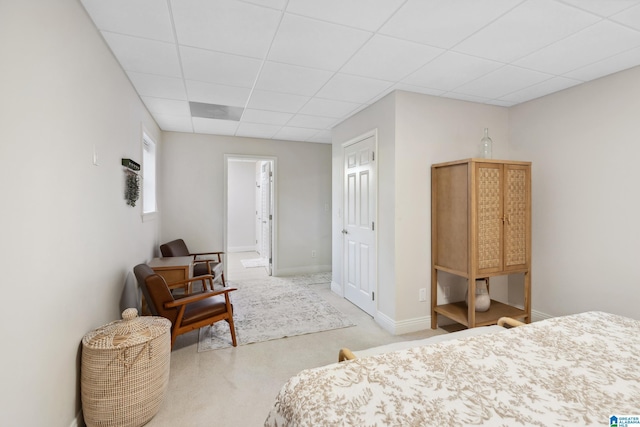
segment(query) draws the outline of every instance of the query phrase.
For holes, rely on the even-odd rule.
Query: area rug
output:
[[[242,259],[241,261],[242,265],[246,268],[265,267],[267,266],[267,259],[265,258],[256,258],[254,259]]]
[[[270,277],[258,280],[228,282],[228,286],[239,289],[230,293],[234,309],[234,320],[238,345],[242,345],[347,327],[356,325],[351,320],[314,291],[310,285],[326,283],[330,280],[330,274],[308,275],[283,278]],[[232,346],[228,322],[222,321],[200,329],[198,352],[226,348]]]

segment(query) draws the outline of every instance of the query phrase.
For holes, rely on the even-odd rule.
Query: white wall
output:
[[[377,247],[379,262],[377,266],[378,284],[377,310],[387,316],[393,317],[395,312],[395,294],[393,290],[395,262],[391,262],[395,255],[393,210],[395,179],[395,93],[391,93],[376,103],[345,121],[333,129],[332,134],[333,147],[332,152],[332,187],[333,191],[332,234],[333,238],[332,287],[339,294],[343,293],[342,263],[343,245],[343,236],[340,230],[344,229],[342,216],[344,201],[343,177],[344,171],[343,144],[372,130],[377,130],[377,138],[378,150],[376,154],[378,178]]]
[[[274,265],[275,273],[281,275],[330,270],[331,262],[330,208],[331,202],[331,145],[307,143],[246,138],[166,132],[163,137],[163,147],[161,184],[163,201],[161,205],[162,219],[161,235],[163,242],[183,237],[192,251],[216,250],[223,247],[224,221],[224,155],[252,155],[258,157],[276,157],[275,183],[277,198],[274,220],[277,228]],[[311,250],[316,251],[317,257],[311,258]]]
[[[140,206],[128,207],[124,199],[124,173],[120,164],[123,157],[141,161],[141,132],[143,124],[161,146],[161,133],[135,93],[127,79],[78,1],[0,1],[0,156],[0,192],[2,199],[0,218],[2,277],[1,285],[5,301],[3,308],[0,396],[0,410],[3,425],[37,426],[70,426],[80,409],[79,395],[81,340],[86,333],[101,325],[120,318],[119,303],[125,282],[131,282],[133,266],[150,258],[157,243],[157,221],[142,223]],[[97,153],[99,166],[93,166],[94,146]]]
[[[510,109],[510,138],[513,156],[532,160],[533,233],[532,248],[532,302],[534,310],[553,315],[559,315],[591,310],[604,310],[640,319],[640,271],[635,269],[640,257],[640,168],[637,163],[640,158],[640,67],[625,71],[514,107]]]
[[[511,158],[507,141],[508,131],[508,113],[506,108],[406,92],[397,92],[396,179],[395,222],[397,315],[395,322],[406,326],[400,330],[423,329],[430,326],[431,242],[431,164],[479,156],[479,145],[485,127],[489,129],[489,134],[493,141],[493,157],[497,159]],[[492,279],[491,291],[493,299],[507,300],[507,285],[505,276]],[[454,300],[463,300],[467,280],[446,274],[438,274],[439,282],[458,283],[454,288],[461,291]],[[428,297],[426,302],[418,302],[419,288],[426,288]],[[443,301],[444,295],[440,295],[439,302]]]
[[[229,161],[227,170],[228,188],[228,202],[227,249],[229,252],[256,251],[256,161]]]
[[[419,288],[426,288],[430,296],[431,241],[430,236],[430,165],[436,163],[478,156],[479,143],[487,126],[494,141],[494,158],[507,157],[508,112],[505,108],[405,92],[396,91],[336,127],[333,134],[334,194],[334,245],[333,280],[338,283],[333,288],[342,286],[342,235],[342,218],[337,214],[342,203],[342,143],[376,127],[379,137],[378,163],[379,177],[378,206],[378,313],[375,318],[383,327],[394,333],[406,333],[430,327],[430,301],[418,302]],[[506,279],[491,288],[497,299],[507,299]],[[455,280],[450,276],[444,280]]]

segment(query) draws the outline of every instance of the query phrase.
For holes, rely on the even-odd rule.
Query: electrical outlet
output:
[[[419,300],[420,302],[424,302],[426,301],[427,293],[427,289],[425,288],[420,288],[419,291]]]
[[[316,250],[312,250],[311,253],[311,257],[314,258],[316,257]]]
[[[448,302],[449,298],[450,300],[451,295],[450,286],[444,286],[444,295]]]

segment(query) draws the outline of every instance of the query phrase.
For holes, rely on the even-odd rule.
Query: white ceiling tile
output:
[[[103,36],[125,71],[131,71],[173,77],[181,77],[180,64],[175,44],[128,36],[113,33],[103,32]]]
[[[274,138],[278,139],[300,141],[305,141],[310,138],[314,137],[318,133],[317,129],[311,129],[288,127],[282,127],[274,136]]]
[[[545,81],[511,93],[501,97],[500,100],[515,103],[520,103],[556,92],[582,83],[581,81],[560,77],[556,77]]]
[[[281,17],[281,12],[271,9],[238,1],[228,0],[171,0],[172,7],[178,42],[184,45],[264,59]]]
[[[299,140],[331,143],[331,128],[396,89],[493,105],[508,106],[564,89],[569,86],[640,65],[640,0],[494,0],[487,2],[472,0],[101,0],[81,0],[155,120],[163,130]],[[190,118],[189,101],[245,107],[240,122]]]
[[[450,48],[480,29],[522,1],[523,0],[494,0],[490,2],[473,0],[410,0],[381,28],[380,33],[443,48]]]
[[[604,17],[607,17],[632,6],[638,4],[638,0],[617,0],[613,1],[593,0],[562,0],[563,2]]]
[[[316,129],[320,130],[325,129],[329,129],[336,124],[336,119],[318,116],[313,116],[301,114],[296,114],[287,124],[287,126],[305,128]]]
[[[440,96],[445,92],[444,90],[427,88],[427,87],[416,86],[408,84],[402,83],[396,83],[390,90],[398,90],[423,94],[435,96]]]
[[[398,8],[405,0],[325,0],[319,1],[297,0],[290,0],[287,8],[287,12],[366,30],[369,31],[376,31]]]
[[[255,4],[261,6],[267,7],[278,10],[283,10],[287,3],[287,0],[244,0],[245,2]]]
[[[258,90],[253,90],[250,100],[247,106],[249,108],[261,110],[269,110],[277,112],[296,113],[309,99],[309,97]]]
[[[307,140],[308,142],[325,143],[331,143],[332,141],[332,134],[330,130],[323,130],[321,131],[320,131],[315,135],[308,139]]]
[[[445,91],[450,91],[468,82],[478,78],[503,66],[501,63],[450,51],[448,51],[403,80],[403,83]]]
[[[349,115],[362,105],[361,103],[356,103],[323,99],[317,98],[313,98],[300,109],[299,113],[303,114],[337,118],[342,118]]]
[[[106,31],[168,42],[174,42],[174,35],[169,10],[165,1],[149,0],[111,0],[107,1],[101,0],[82,0],[82,4],[91,16],[98,29]]]
[[[250,89],[195,81],[187,80],[186,83],[188,96],[190,101],[213,104],[241,107],[245,106],[249,98],[250,93]]]
[[[222,53],[187,47],[180,47],[180,51],[185,79],[249,88],[253,87],[255,81],[261,66],[261,61],[255,59]]]
[[[489,98],[500,98],[507,94],[547,80],[553,76],[531,70],[510,66],[506,66],[502,68],[457,88],[452,92],[480,97]]]
[[[177,100],[149,97],[143,96],[142,99],[150,113],[161,115],[190,116],[190,110],[188,102],[183,100]]]
[[[561,41],[517,61],[515,65],[559,75],[563,74],[575,69],[580,68],[597,61],[633,48],[640,46],[640,33],[618,24],[607,21],[602,21]]]
[[[223,120],[193,117],[192,119],[194,130],[194,132],[207,134],[230,135],[234,135],[239,123],[239,121]]]
[[[557,41],[591,25],[601,19],[590,13],[550,0],[537,0],[523,3],[454,47],[455,51],[503,62],[510,62],[515,60]]]
[[[273,61],[333,71],[337,70],[370,38],[371,33],[334,24],[319,21],[299,16],[287,14],[283,19],[270,51],[268,59]]]
[[[272,62],[268,61],[264,65],[260,73],[256,86],[257,89],[287,93],[306,96],[312,96],[332,77],[333,72],[298,66]]]
[[[637,30],[640,30],[640,5],[631,8],[626,10],[615,15],[610,18],[612,20],[631,27]]]
[[[514,102],[502,100],[491,99],[484,102],[486,103],[484,104],[493,105],[504,107],[509,107],[515,105],[516,103]]]
[[[370,100],[391,87],[393,83],[391,82],[339,73],[334,76],[316,95],[321,98],[337,100],[358,103],[366,103]]]
[[[173,115],[157,114],[152,115],[160,128],[164,131],[184,132],[191,133],[195,131],[192,124],[191,117]]]
[[[595,79],[623,70],[636,66],[640,64],[640,48],[635,48],[613,56],[609,57],[605,59],[577,69],[567,73],[563,76],[570,78],[586,81]]]
[[[236,136],[248,137],[261,138],[272,138],[281,128],[281,126],[275,125],[241,122],[236,132]]]
[[[442,96],[446,98],[454,99],[459,100],[480,103],[487,103],[491,100],[485,97],[475,96],[467,94],[463,94],[454,92],[445,92]]]
[[[396,81],[403,78],[428,62],[444,51],[444,50],[417,43],[379,35],[375,35],[349,61],[339,72],[391,81]]]
[[[277,125],[281,126],[286,124],[293,116],[293,114],[289,113],[278,112],[262,110],[247,109],[246,108],[244,112],[242,118],[243,122],[255,123],[260,124],[268,124]]]
[[[177,78],[160,76],[133,72],[128,72],[127,74],[135,87],[139,95],[160,98],[179,100],[187,100],[185,85],[182,79]]]

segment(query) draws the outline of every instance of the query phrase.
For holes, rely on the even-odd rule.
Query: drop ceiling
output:
[[[393,91],[400,90],[508,107],[616,72],[640,65],[640,0],[243,0],[80,0],[161,130],[330,143],[332,127]],[[222,107],[238,114],[224,115],[191,114],[195,111],[218,111]]]

